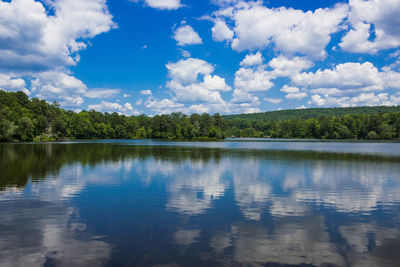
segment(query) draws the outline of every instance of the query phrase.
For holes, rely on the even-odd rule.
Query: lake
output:
[[[0,144],[0,266],[287,266],[398,266],[400,259],[400,143],[295,141],[260,139],[235,139],[221,142],[184,142],[141,140],[110,140],[33,144]]]

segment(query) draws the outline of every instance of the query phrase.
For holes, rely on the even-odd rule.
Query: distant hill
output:
[[[242,119],[256,121],[281,121],[302,118],[300,119],[318,118],[322,116],[330,117],[335,116],[342,116],[350,114],[355,115],[364,114],[364,115],[395,112],[400,112],[400,106],[377,106],[373,107],[367,106],[369,107],[357,107],[335,108],[320,108],[298,109],[284,110],[278,111],[274,111],[259,113],[248,114],[226,115],[222,116],[225,120]]]

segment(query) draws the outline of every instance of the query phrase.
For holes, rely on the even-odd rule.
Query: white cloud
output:
[[[310,60],[302,57],[298,57],[288,58],[281,55],[273,59],[266,65],[262,65],[263,58],[260,52],[256,52],[258,53],[247,55],[244,60],[239,64],[242,66],[246,66],[239,69],[236,73],[234,82],[235,88],[231,102],[237,104],[250,103],[256,108],[259,104],[259,97],[252,95],[255,93],[260,93],[270,90],[274,85],[273,80],[279,77],[290,77],[296,75],[302,70],[310,68],[313,64]],[[288,99],[293,99],[300,100],[308,96],[305,92],[300,92],[298,88],[296,88],[298,91],[292,93],[288,93],[285,98]],[[283,100],[264,98],[265,101],[276,104],[281,102]],[[272,70],[266,70],[267,67],[271,68]],[[287,85],[284,89],[286,90]]]
[[[190,58],[191,57],[191,53],[189,51],[182,49],[181,51],[182,57],[186,58]]]
[[[373,42],[369,40],[370,36],[370,31],[371,25],[363,22],[358,22],[342,39],[342,41],[339,45],[343,50],[356,53],[365,53],[376,54],[379,50],[392,48],[400,46],[400,38],[396,39],[397,38],[387,37],[385,36],[383,31],[378,29],[375,30],[376,38]]]
[[[286,85],[280,90],[280,91],[284,92],[288,94],[294,94],[299,92],[299,88],[295,87],[290,87]]]
[[[319,95],[314,95],[311,97],[311,101],[310,99],[309,104],[314,104],[318,106],[322,106],[326,104],[327,100],[320,97],[322,96]]]
[[[226,25],[225,21],[221,20],[222,19],[217,19],[214,23],[214,25],[211,30],[212,30],[212,36],[213,40],[221,42],[226,40],[228,41],[232,40],[233,36],[234,36],[234,32]]]
[[[229,113],[239,113],[260,112],[258,97],[252,95],[246,91],[235,88],[232,99],[229,103],[222,98],[220,92],[227,92],[233,89],[226,83],[225,79],[217,75],[213,75],[214,67],[208,62],[198,59],[190,58],[188,59],[183,59],[175,63],[168,63],[166,66],[168,70],[168,75],[171,79],[167,82],[166,87],[171,90],[171,99],[158,100],[152,97],[148,98],[145,103],[145,106],[155,113],[167,113],[179,111],[185,113],[200,113],[207,112],[211,113],[218,112],[226,114]],[[249,90],[262,90],[259,88],[254,88]]]
[[[26,88],[26,84],[24,80],[13,75],[9,75],[0,73],[0,90],[9,91],[22,91],[28,95],[30,95],[29,89],[28,91]]]
[[[291,100],[301,100],[306,97],[307,97],[307,94],[304,92],[298,92],[300,93],[288,94],[286,95],[285,98]]]
[[[182,7],[180,0],[145,0],[146,4],[151,7],[154,8],[162,10],[174,10],[179,8]]]
[[[393,71],[390,69],[382,68],[383,70],[383,72],[381,72],[381,76],[384,83],[384,87],[389,88],[400,89],[400,72]]]
[[[302,71],[310,68],[313,66],[313,62],[303,57],[298,57],[288,58],[282,55],[272,59],[268,64],[268,66],[272,68],[274,70],[272,72],[274,76],[281,77],[281,76],[285,76],[290,77]]]
[[[400,0],[387,0],[383,1],[375,0],[368,1],[360,0],[349,0],[350,11],[349,18],[348,18],[351,29],[342,39],[342,41],[339,45],[343,50],[351,52],[376,54],[380,50],[394,48],[400,46],[400,31],[398,26],[400,23],[400,18],[398,15],[400,12]]]
[[[128,98],[132,96],[128,94],[123,94],[123,98]]]
[[[272,98],[263,98],[263,100],[273,104],[278,104],[282,102],[283,101],[282,99]]]
[[[73,1],[63,0],[57,0],[48,3],[54,11],[54,15],[50,15],[41,3],[33,0],[16,0],[9,2],[0,1],[0,69],[20,71],[37,71],[49,69],[59,66],[64,66],[75,65],[79,60],[78,52],[86,47],[84,40],[108,31],[115,26],[106,5],[106,1],[102,0]]]
[[[98,88],[96,89],[92,89],[88,91],[84,94],[86,97],[93,98],[110,98],[120,94],[120,90],[118,89],[106,89]]]
[[[214,71],[214,67],[209,63],[203,60],[192,58],[187,59],[178,61],[177,63],[168,63],[166,66],[168,70],[168,74],[171,79],[178,82],[180,84],[186,85],[192,83],[196,82],[197,78],[198,78],[199,74],[205,75],[209,75]]]
[[[226,84],[224,79],[216,75],[210,75],[214,70],[213,66],[207,62],[199,59],[190,58],[188,59],[181,60],[176,63],[170,63],[166,65],[171,79],[167,84],[167,87],[171,89],[177,101],[186,103],[189,102],[197,102],[199,105],[201,102],[216,103],[224,103],[219,91],[228,91],[232,89]]]
[[[255,69],[247,68],[241,68],[236,72],[235,77],[234,84],[236,89],[246,92],[261,92],[269,90],[274,84],[270,80],[274,77],[272,77],[270,72],[266,71],[261,67]]]
[[[189,107],[189,111],[192,113],[196,113],[200,114],[205,113],[209,113],[211,109],[210,105],[199,104],[197,105],[193,105]]]
[[[370,62],[360,63],[350,63],[339,64],[331,69],[319,70],[315,72],[308,72],[297,74],[292,77],[292,85],[303,87],[303,94],[304,90],[313,94],[310,101],[307,103],[319,106],[340,106],[344,107],[351,106],[360,106],[365,105],[369,106],[378,105],[398,105],[399,102],[396,95],[389,95],[388,89],[400,90],[400,73],[394,71],[389,68],[382,68],[382,72]],[[289,95],[285,98],[292,99],[300,98],[300,95]],[[298,87],[288,87],[281,91],[289,93],[289,89]],[[378,95],[376,92],[380,92]]]
[[[246,57],[244,58],[240,64],[240,66],[246,66],[246,67],[259,65],[262,64],[263,60],[263,58],[260,52],[256,52],[258,53],[246,55]]]
[[[180,112],[187,113],[187,111],[183,103],[177,103],[172,100],[168,99],[164,99],[160,100],[150,97],[144,103],[146,107],[147,108],[153,111],[157,114],[166,114],[174,112]]]
[[[318,106],[339,106],[343,107],[360,106],[375,106],[386,105],[384,106],[400,105],[400,99],[394,95],[389,97],[389,93],[383,93],[377,94],[370,92],[372,93],[362,93],[351,96],[334,97],[330,96],[325,96],[321,97],[320,95],[313,95],[308,103],[308,104],[312,104]]]
[[[222,103],[225,101],[221,97],[220,92],[208,89],[204,83],[200,81],[190,84],[186,85],[181,84],[176,81],[172,80],[167,83],[167,87],[170,88],[175,95],[176,99],[180,102],[187,103],[191,102],[192,103],[196,102],[197,103],[205,102],[212,103]]]
[[[189,107],[189,112],[192,113],[215,113],[228,114],[233,113],[237,114],[242,113],[252,113],[261,112],[261,110],[256,106],[260,103],[253,104],[255,103],[241,103],[225,102],[223,103],[216,103],[218,104],[210,103],[194,104]]]
[[[66,73],[59,71],[48,71],[46,72],[37,73],[35,79],[31,81],[31,91],[36,94],[37,97],[45,99],[49,101],[58,101],[62,106],[67,107],[75,107],[79,106],[83,103],[83,99],[81,96],[85,95],[87,88],[83,82],[76,78]]]
[[[263,49],[273,45],[275,50],[291,55],[298,53],[314,58],[321,58],[326,56],[325,48],[331,40],[330,35],[338,31],[342,22],[346,18],[348,11],[348,6],[344,4],[339,4],[332,8],[318,9],[314,11],[303,12],[303,11],[284,7],[273,9],[268,8],[262,5],[262,2],[251,2],[247,3],[241,2],[230,12],[225,12],[235,23],[234,31],[236,36],[232,42],[232,48],[238,51],[258,49]],[[221,11],[217,15],[221,16]]]
[[[177,101],[186,103],[192,102],[224,103],[219,92],[220,91],[228,91],[232,89],[226,84],[224,79],[216,75],[211,75],[215,68],[209,63],[201,59],[189,58],[187,59],[183,59],[175,63],[168,63],[166,66],[168,70],[168,75],[171,79],[167,84],[167,86],[174,94]]]
[[[340,64],[331,69],[319,70],[314,73],[311,72],[298,74],[292,78],[293,83],[298,86],[303,86],[309,89],[315,89],[326,92],[326,94],[340,94],[354,92],[352,93],[361,92],[376,91],[383,90],[385,84],[383,79],[384,75],[370,62],[363,63],[348,63]]]
[[[176,29],[173,36],[176,41],[177,41],[179,46],[191,45],[198,44],[202,44],[202,40],[198,34],[190,25],[183,25]]]
[[[236,88],[233,92],[233,96],[231,102],[235,104],[249,104],[255,107],[259,105],[259,98],[250,93],[243,90],[237,89]]]
[[[207,75],[204,77],[204,81],[203,83],[205,87],[206,88],[211,91],[230,91],[232,90],[231,87],[226,84],[225,79],[220,77],[216,75],[212,76],[213,75]]]
[[[285,85],[279,90],[287,94],[285,97],[286,99],[293,100],[301,100],[306,97],[307,97],[307,93],[303,92],[301,92],[299,88],[295,87],[292,87]]]
[[[152,91],[150,90],[141,90],[140,93],[142,95],[152,95]]]
[[[108,102],[103,100],[100,104],[93,104],[88,106],[88,110],[93,109],[97,111],[106,112],[113,113],[111,112],[116,112],[120,114],[129,115],[138,115],[141,113],[140,112],[134,109],[130,103],[126,103],[123,105],[116,103]]]
[[[246,67],[242,67],[235,73],[234,86],[235,88],[231,102],[231,103],[236,104],[245,104],[252,105],[255,109],[260,103],[258,97],[253,95],[253,93],[261,93],[267,91],[275,85],[271,80],[276,78],[271,71],[264,70],[266,66],[261,64],[263,60],[261,53],[258,53],[246,56],[244,60],[239,64]]]

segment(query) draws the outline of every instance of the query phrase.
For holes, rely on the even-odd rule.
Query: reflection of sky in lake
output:
[[[23,154],[13,146],[1,147],[2,159],[9,159],[7,174],[10,178],[1,176],[0,207],[0,266],[28,266],[57,265],[61,266],[138,265],[168,264],[189,266],[196,265],[262,265],[266,263],[353,266],[396,266],[400,259],[400,159],[396,157],[373,157],[369,155],[252,149],[203,148],[160,146],[122,146],[118,144],[85,144],[57,145],[36,147],[31,160],[25,149]],[[18,168],[22,156],[34,166],[45,160],[40,174]],[[26,184],[17,186],[13,179],[14,175],[27,177]],[[34,145],[23,145],[29,151]],[[52,161],[56,157],[63,160]]]

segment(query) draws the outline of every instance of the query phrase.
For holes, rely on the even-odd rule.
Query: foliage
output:
[[[376,107],[315,109],[277,112],[226,116],[203,114],[193,114],[189,116],[179,113],[149,117],[145,115],[135,116],[127,116],[116,113],[101,113],[94,110],[77,112],[62,110],[57,103],[50,104],[45,101],[34,98],[30,99],[22,92],[6,92],[0,90],[0,141],[6,142],[11,141],[45,141],[71,139],[116,139],[139,138],[172,139],[223,139],[230,136],[239,137],[305,138],[324,139],[352,139],[391,140],[400,139],[400,107]],[[272,113],[277,118],[271,119]]]
[[[400,106],[364,106],[364,107],[326,108],[319,108],[297,109],[288,110],[272,111],[268,112],[247,114],[227,115],[222,117],[226,120],[242,119],[248,121],[282,121],[294,119],[301,119],[318,118],[322,116],[329,117],[335,117],[349,115],[370,115],[380,113],[385,113],[400,112]]]

